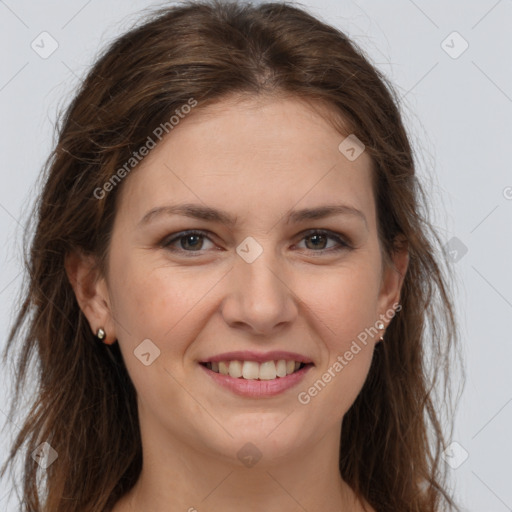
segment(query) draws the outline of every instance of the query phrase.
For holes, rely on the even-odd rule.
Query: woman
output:
[[[35,216],[37,224],[29,258],[30,286],[9,338],[8,350],[22,342],[13,413],[34,351],[40,367],[38,394],[7,461],[12,463],[24,444],[23,510],[38,511],[284,511],[419,511],[458,510],[449,494],[440,455],[446,444],[430,390],[438,374],[429,375],[424,359],[429,349],[435,368],[440,368],[457,338],[450,292],[434,245],[440,241],[422,213],[422,189],[416,177],[412,152],[391,87],[346,36],[296,7],[275,3],[256,6],[209,2],[167,7],[114,42],[93,67],[64,117]],[[36,485],[42,474],[46,479],[44,487]]]

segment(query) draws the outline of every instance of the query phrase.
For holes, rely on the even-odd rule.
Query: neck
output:
[[[340,424],[323,438],[296,453],[288,454],[278,459],[263,456],[252,467],[250,456],[246,466],[236,456],[216,455],[183,440],[178,442],[167,433],[161,432],[156,436],[159,427],[141,428],[144,458],[143,467],[137,483],[115,507],[114,512],[140,512],[146,510],[157,512],[167,512],[171,510],[181,510],[185,512],[201,512],[210,510],[258,512],[262,510],[293,512],[305,510],[322,510],[326,512],[358,512],[363,509],[357,503],[353,492],[340,476],[338,465],[340,430]],[[251,447],[246,451],[251,456]]]

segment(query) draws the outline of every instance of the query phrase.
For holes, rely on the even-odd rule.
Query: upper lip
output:
[[[212,356],[204,360],[200,361],[201,363],[214,362],[238,360],[243,361],[254,361],[260,363],[273,360],[291,360],[301,362],[306,364],[314,362],[309,358],[301,354],[287,351],[271,351],[263,353],[251,351],[233,351]]]

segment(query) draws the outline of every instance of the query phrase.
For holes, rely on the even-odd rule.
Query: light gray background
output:
[[[456,295],[467,376],[467,381],[456,418],[454,459],[457,469],[450,468],[460,505],[469,512],[503,512],[512,509],[512,441],[512,377],[509,370],[512,357],[510,322],[512,315],[512,177],[509,148],[512,129],[512,0],[436,1],[405,0],[377,1],[303,0],[313,13],[344,30],[365,50],[370,58],[394,83],[402,97],[405,120],[420,158],[420,169],[437,209],[432,219],[446,243],[455,236],[467,249],[466,255],[459,252],[453,264],[460,282]],[[148,0],[96,0],[50,1],[0,0],[0,71],[1,146],[0,235],[1,239],[0,314],[1,349],[14,315],[13,305],[22,281],[20,253],[23,213],[34,198],[34,189],[41,166],[50,151],[57,108],[67,105],[78,83],[101,48],[136,21],[141,10],[157,4]],[[44,60],[30,46],[44,30],[50,33],[59,46],[53,54]],[[4,479],[0,486],[0,510],[15,511],[15,506],[7,495],[12,484]],[[0,417],[15,433],[17,426],[5,418],[9,399],[4,391],[0,395]],[[3,464],[10,440],[1,437],[0,457]],[[470,46],[458,56],[464,42],[451,34],[456,30]],[[469,456],[462,464],[463,448]],[[433,168],[433,181],[427,177]]]

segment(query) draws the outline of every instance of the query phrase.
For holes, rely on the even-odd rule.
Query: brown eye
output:
[[[200,238],[204,235],[193,234],[189,234],[191,235],[185,235],[179,239],[182,243],[180,248],[183,249],[187,249],[187,247],[193,249],[193,250],[200,249],[202,246],[204,241]]]
[[[351,248],[351,246],[346,242],[336,233],[324,230],[313,230],[308,232],[304,235],[303,240],[306,240],[306,248],[314,252],[334,252]],[[335,246],[327,247],[328,239],[335,240]]]
[[[324,250],[329,237],[323,234],[312,234],[314,235],[309,235],[305,237],[307,249],[317,249]],[[308,247],[308,242],[307,244],[308,239],[311,242],[312,246]]]
[[[185,253],[197,253],[198,256],[204,250],[204,241],[207,240],[213,243],[205,231],[197,230],[191,230],[173,234],[160,243],[161,247],[172,252]],[[303,235],[302,240],[306,240],[306,248],[308,251],[321,254],[331,252],[336,252],[344,250],[350,250],[352,247],[337,233],[326,230],[310,230]],[[334,246],[328,247],[329,239],[335,242]]]
[[[171,251],[184,252],[200,252],[203,247],[205,238],[211,241],[207,236],[206,233],[202,231],[185,231],[177,234],[170,239],[164,240],[161,245],[165,248]],[[180,242],[178,247],[173,247],[176,242]]]

